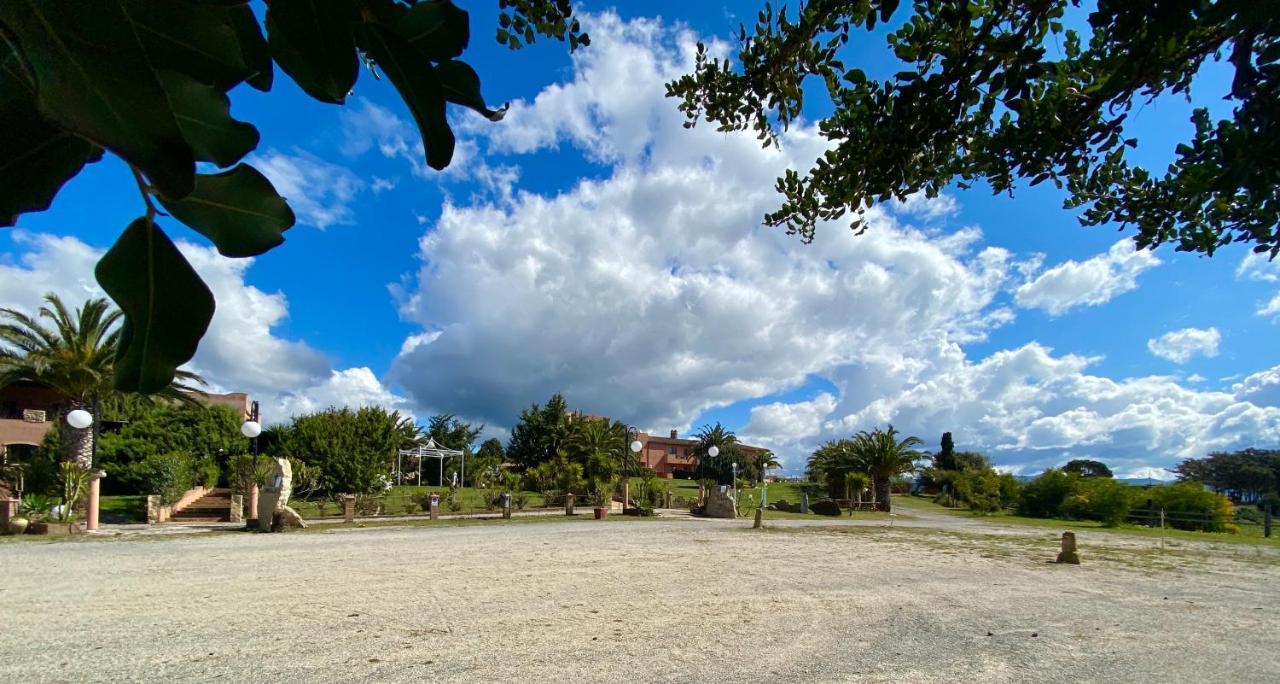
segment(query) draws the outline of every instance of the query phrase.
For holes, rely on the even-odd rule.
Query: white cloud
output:
[[[1251,374],[1232,386],[1232,390],[1240,401],[1247,401],[1256,405],[1271,407],[1280,407],[1280,365]]]
[[[1255,312],[1260,316],[1273,317],[1280,315],[1280,293],[1277,293],[1276,295]]]
[[[1244,257],[1235,272],[1236,278],[1266,282],[1280,282],[1280,261],[1273,260],[1267,255],[1250,251]]]
[[[405,399],[394,394],[365,366],[338,371],[334,370],[324,379],[304,388],[282,392],[269,396],[263,407],[265,419],[271,423],[285,422],[293,416],[324,410],[331,407],[348,407],[377,406],[412,417],[413,413]]]
[[[283,293],[266,293],[244,281],[254,259],[229,259],[218,255],[214,248],[178,241],[178,247],[213,292],[217,305],[214,317],[189,368],[206,377],[212,391],[243,391],[262,401],[265,420],[276,423],[295,412],[336,405],[402,407],[405,401],[386,390],[366,367],[333,371],[327,358],[304,342],[281,338],[272,330],[288,316],[288,303]],[[0,306],[36,313],[45,292],[58,292],[69,307],[78,307],[89,298],[106,296],[93,279],[93,267],[104,252],[75,238],[19,231],[14,234],[15,242],[23,249],[16,265],[0,264]]]
[[[1148,479],[1162,481],[1176,480],[1178,476],[1174,472],[1163,468],[1147,467],[1142,467],[1131,470],[1126,473],[1120,475],[1120,477],[1131,479]]]
[[[1126,238],[1115,243],[1107,252],[1081,262],[1068,260],[1039,274],[1014,290],[1015,301],[1020,307],[1043,309],[1052,316],[1059,316],[1074,308],[1084,306],[1097,306],[1137,287],[1137,277],[1143,272],[1160,264],[1160,260],[1150,250],[1136,250],[1132,240]]]
[[[270,149],[263,153],[251,155],[246,161],[262,172],[273,184],[280,195],[286,199],[296,215],[298,222],[323,229],[333,225],[354,223],[354,214],[351,205],[365,184],[361,178],[345,167],[327,162],[305,151],[296,150],[290,155]]]
[[[103,253],[75,238],[41,233],[33,233],[18,229],[11,234],[15,244],[23,250],[15,264],[0,263],[0,306],[17,309],[33,315],[43,304],[44,295],[49,292],[57,293],[66,305],[73,309],[80,306],[88,299],[106,296],[95,280],[92,270]]]
[[[1214,326],[1206,329],[1188,328],[1172,331],[1148,340],[1147,346],[1152,355],[1180,364],[1184,364],[1196,356],[1215,357],[1219,354],[1218,348],[1221,341],[1221,335]]]
[[[1052,352],[1036,342],[971,361],[961,348],[1014,318],[995,298],[1018,280],[1018,303],[1059,314],[1077,306],[1096,305],[1136,286],[1136,277],[1160,261],[1125,240],[1091,260],[1066,262],[1041,273],[1041,256],[1019,263],[1004,249],[983,246],[980,229],[924,233],[894,220],[899,212],[869,211],[870,231],[856,238],[841,224],[824,225],[810,246],[760,226],[761,216],[778,205],[772,182],[785,168],[803,168],[826,144],[810,127],[796,126],[784,135],[782,148],[762,149],[752,136],[719,133],[706,125],[685,131],[682,117],[664,96],[663,82],[689,69],[694,37],[650,21],[623,22],[609,14],[590,18],[593,48],[574,55],[570,81],[545,88],[533,100],[513,103],[506,122],[460,126],[484,145],[484,155],[529,153],[568,145],[612,168],[600,179],[585,180],[551,197],[512,189],[508,196],[447,203],[420,241],[421,269],[397,289],[403,317],[425,331],[407,340],[388,377],[409,390],[420,410],[445,409],[504,426],[529,402],[562,390],[571,404],[659,430],[686,429],[706,409],[795,389],[817,375],[838,388],[807,401],[758,405],[740,434],[749,441],[774,448],[792,473],[819,441],[888,423],[932,441],[944,431],[955,431],[964,447],[988,451],[1006,467],[1029,473],[1078,455],[1102,455],[1121,468],[1168,464],[1174,458],[1280,436],[1280,411],[1222,392],[1189,391],[1172,378],[1156,376],[1115,380],[1089,373],[1094,358]],[[944,202],[908,208],[925,221],[953,210]]]
[[[934,221],[938,219],[956,214],[960,206],[953,196],[946,194],[940,194],[936,197],[930,198],[923,192],[917,192],[902,202],[895,202],[895,211],[900,214],[914,217],[927,221]]]

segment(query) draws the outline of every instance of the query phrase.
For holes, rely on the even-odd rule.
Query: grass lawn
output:
[[[976,516],[967,510],[943,507],[924,497],[906,496],[894,496],[894,508],[930,510],[956,516],[973,517],[995,523],[1075,531],[1084,530],[1157,538],[1162,536],[1161,529],[1128,523],[1112,528],[1103,527],[1098,521],[1033,518],[1004,513],[982,516]],[[1274,546],[1280,547],[1280,536],[1264,537],[1261,525],[1240,524],[1238,533],[1217,533],[1190,531],[1165,528],[1163,535],[1167,539],[1178,539],[1200,541]]]
[[[100,496],[99,512],[100,522],[113,524],[132,523],[146,523],[146,497],[141,495]]]

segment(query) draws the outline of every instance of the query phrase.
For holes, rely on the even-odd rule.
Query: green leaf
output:
[[[446,105],[442,86],[431,63],[397,34],[378,25],[366,25],[361,34],[361,46],[377,63],[392,82],[410,109],[422,135],[428,165],[438,170],[443,169],[450,163],[454,149],[455,140],[445,114]]]
[[[112,151],[143,172],[167,196],[180,197],[191,191],[194,183],[195,161],[193,152],[184,139],[146,51],[121,0],[84,3],[71,0],[5,0],[0,3],[0,21],[6,28],[6,37],[17,42],[19,50],[34,76],[40,113],[70,132]]]
[[[344,102],[358,76],[359,64],[351,28],[358,18],[355,7],[350,0],[275,0],[269,4],[266,20],[269,46],[276,62],[308,94],[321,101],[339,104]]]
[[[241,164],[224,173],[197,175],[194,192],[175,202],[160,198],[166,210],[175,218],[209,238],[225,257],[246,257],[259,255],[284,242],[282,233],[295,223],[295,215],[267,178],[251,166]]]
[[[167,93],[176,118],[185,139],[191,147],[197,160],[213,162],[222,167],[234,164],[255,148],[260,140],[259,133],[253,125],[233,119],[229,115],[230,101],[222,91],[198,82],[176,72],[165,71],[158,74]]]
[[[222,14],[222,19],[235,34],[240,47],[241,57],[248,70],[247,82],[253,87],[264,92],[270,90],[273,80],[273,63],[270,50],[257,19],[246,0],[244,3],[210,7]]]
[[[0,189],[0,226],[13,226],[20,213],[46,210],[63,183],[76,175],[86,164],[100,160],[102,149],[73,135],[41,116],[37,110],[31,84],[26,78],[16,55],[11,54],[0,63]]]
[[[469,17],[467,12],[459,8],[449,0],[427,0],[416,5],[396,23],[395,30],[416,49],[433,61],[441,62],[460,56],[467,47],[469,40]]]
[[[464,62],[457,60],[450,60],[436,66],[435,71],[440,81],[444,95],[447,101],[465,106],[476,111],[492,121],[499,121],[505,116],[507,105],[496,111],[488,108],[480,92],[480,78],[474,69]]]
[[[236,31],[226,23],[226,17],[210,7],[186,1],[153,2],[132,2],[121,0],[135,30],[145,47],[151,61],[158,68],[182,72],[199,81],[216,86],[225,91],[245,80],[251,72],[243,57]]]
[[[116,361],[115,386],[121,392],[155,393],[169,385],[177,369],[191,359],[213,316],[215,305],[211,292],[164,232],[147,217],[133,220],[95,268],[96,279],[125,314]]]

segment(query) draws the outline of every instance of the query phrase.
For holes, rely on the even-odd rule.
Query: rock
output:
[[[277,513],[281,521],[282,527],[293,528],[306,528],[307,526],[304,520],[295,510],[287,506],[283,506]]]
[[[1078,555],[1075,535],[1073,532],[1067,531],[1062,534],[1061,541],[1061,550],[1056,559],[1056,563],[1076,564],[1080,564],[1080,560]]]
[[[829,516],[841,516],[841,509],[837,503],[829,499],[825,499],[815,502],[809,506],[809,510],[815,514]]]
[[[737,518],[737,507],[729,493],[723,488],[718,488],[709,491],[702,509],[702,515],[715,518]]]

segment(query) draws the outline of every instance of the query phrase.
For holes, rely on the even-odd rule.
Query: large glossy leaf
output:
[[[228,172],[197,175],[194,191],[179,201],[160,200],[171,215],[210,239],[221,254],[230,257],[256,256],[284,242],[282,233],[295,223],[294,214],[266,177],[251,166],[240,164]]]
[[[95,271],[98,282],[126,315],[116,361],[115,388],[121,391],[153,393],[168,386],[178,368],[193,357],[214,313],[215,306],[212,294],[166,234],[144,216],[133,221],[99,262]]]
[[[151,62],[158,68],[182,72],[203,83],[216,86],[224,91],[245,80],[251,72],[243,57],[237,33],[227,22],[227,17],[216,8],[182,0],[164,2],[146,1],[141,2],[124,0],[124,4],[136,33],[146,49]]]
[[[399,20],[395,27],[396,31],[414,47],[430,59],[438,62],[455,58],[463,53],[469,41],[469,14],[455,5],[449,0],[427,0],[416,5]]]
[[[248,0],[240,3],[229,3],[210,7],[215,11],[220,12],[223,20],[235,34],[240,47],[241,57],[248,70],[247,82],[256,89],[266,91],[270,89],[273,79],[273,63],[269,47],[257,19],[249,5]]]
[[[436,66],[435,71],[441,83],[444,95],[447,101],[462,105],[474,110],[492,121],[500,121],[505,115],[507,107],[496,110],[488,108],[480,92],[480,78],[473,68],[464,62],[457,60],[449,60]]]
[[[8,37],[17,41],[24,63],[29,66],[37,85],[39,112],[63,128],[112,151],[143,172],[166,195],[177,198],[189,193],[194,184],[195,162],[193,151],[184,139],[146,51],[121,1],[76,2],[72,0],[5,0],[0,3],[0,20],[5,26]]]
[[[0,62],[0,226],[13,226],[20,213],[47,209],[58,189],[85,165],[101,158],[102,149],[71,134],[45,118],[37,111],[32,87],[15,55],[11,54]]]
[[[455,140],[445,115],[446,107],[442,85],[434,70],[433,65],[398,34],[375,24],[369,24],[361,33],[361,46],[389,78],[409,107],[422,136],[428,165],[439,170],[448,166],[454,150]]]
[[[253,125],[233,119],[229,114],[230,101],[221,90],[198,82],[176,72],[164,71],[158,74],[167,93],[176,118],[185,139],[190,145],[197,160],[213,162],[223,167],[236,163],[257,146],[260,138],[258,131]]]
[[[357,79],[359,67],[352,30],[358,17],[354,5],[348,0],[274,0],[269,7],[266,20],[269,46],[276,61],[304,91],[320,101],[342,104]]]

